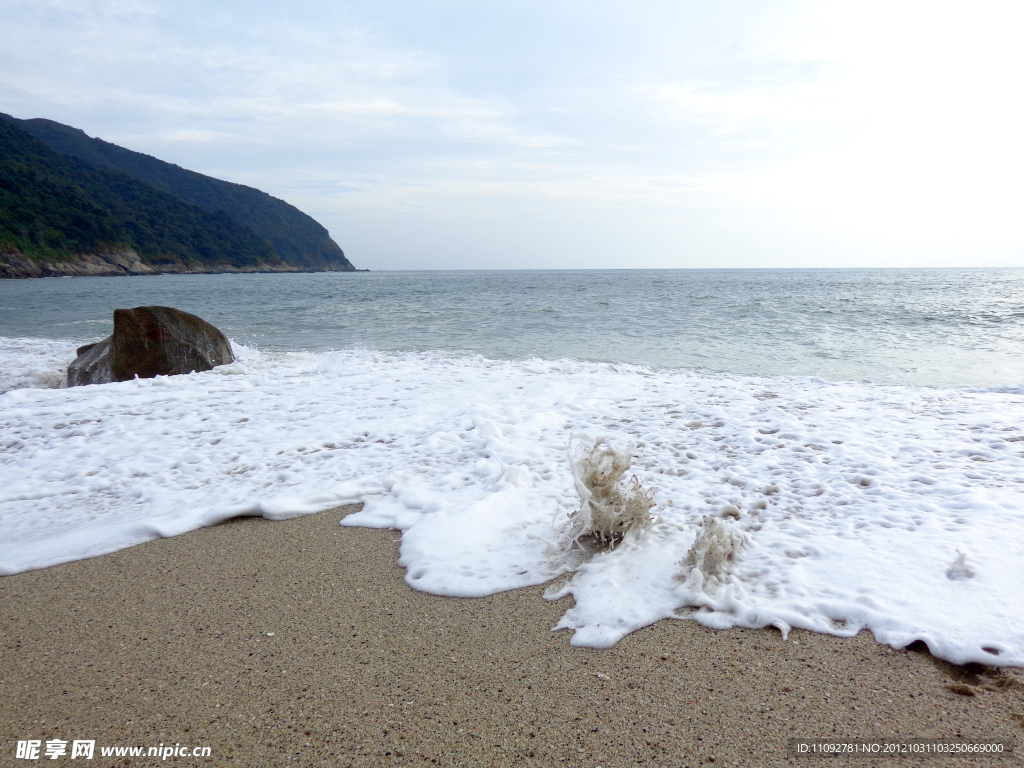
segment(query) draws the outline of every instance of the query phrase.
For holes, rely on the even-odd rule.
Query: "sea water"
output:
[[[1024,665],[1024,270],[673,271],[454,272],[74,278],[0,282],[0,417],[0,573],[12,573],[91,556],[246,514],[281,519],[361,500],[365,508],[344,523],[402,530],[401,562],[412,587],[442,595],[475,596],[555,580],[549,597],[574,596],[558,627],[572,630],[574,644],[606,648],[631,631],[663,618],[691,618],[713,627],[798,627],[847,636],[865,628],[897,648],[919,639],[947,660]],[[112,309],[149,304],[176,306],[206,318],[232,338],[239,360],[211,372],[68,389],[59,386],[77,345],[109,334]],[[630,473],[654,494],[653,522],[607,550],[569,550],[561,532],[580,505],[569,462],[569,444],[599,437],[636,455]],[[711,517],[742,542],[726,570],[704,579],[687,556]]]
[[[1024,270],[625,270],[617,271],[521,271],[346,273],[276,275],[170,275],[147,279],[89,278],[0,282],[0,337],[46,338],[86,342],[109,334],[114,307],[166,304],[199,314],[239,343],[277,352],[364,348],[394,351],[445,351],[459,355],[479,354],[491,359],[571,359],[640,365],[656,369],[688,369],[750,374],[819,376],[826,379],[923,386],[983,387],[1024,384]]]

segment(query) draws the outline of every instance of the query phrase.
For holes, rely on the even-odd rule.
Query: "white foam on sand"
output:
[[[557,626],[574,630],[573,644],[607,648],[631,631],[665,617],[689,617],[711,627],[778,625],[848,636],[867,626],[881,642],[901,647],[919,639],[948,661],[1024,664],[1024,392],[886,388],[809,379],[723,376],[568,361],[507,361],[362,351],[271,356],[238,347],[239,362],[200,374],[64,389],[19,388],[0,395],[0,573],[8,574],[96,555],[246,514],[282,519],[360,500],[366,507],[343,524],[401,529],[401,558],[410,586],[439,595],[479,596],[562,577],[549,596],[573,594],[575,602]],[[629,532],[617,546],[580,561],[558,551],[567,516],[581,506],[566,453],[571,433],[604,437],[615,446],[641,446],[629,472],[655,491],[653,511],[663,522]],[[0,369],[11,359],[42,383],[59,376],[72,354],[52,367],[54,347],[42,343],[30,364],[19,341],[0,340]]]

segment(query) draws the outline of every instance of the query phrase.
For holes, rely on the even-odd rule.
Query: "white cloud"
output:
[[[21,117],[46,116],[199,171],[263,188],[316,214],[361,265],[414,267],[418,256],[406,248],[420,231],[419,252],[437,254],[460,248],[458,235],[487,220],[491,230],[476,232],[499,253],[538,252],[537,260],[555,267],[585,241],[595,264],[630,258],[629,265],[687,266],[701,262],[753,265],[835,264],[835,252],[851,260],[914,263],[994,263],[1024,244],[1016,222],[1024,160],[1021,148],[1021,7],[1012,3],[823,2],[747,3],[732,11],[708,4],[653,2],[640,13],[626,3],[532,2],[492,9],[450,0],[341,4],[309,0],[284,6],[267,3],[55,0],[44,4],[0,0],[10,30],[0,54],[0,109]],[[480,256],[479,242],[450,258],[463,266]]]
[[[189,129],[184,128],[164,132],[157,134],[158,138],[166,141],[175,142],[195,142],[204,143],[221,141],[229,137],[226,134],[216,131]]]

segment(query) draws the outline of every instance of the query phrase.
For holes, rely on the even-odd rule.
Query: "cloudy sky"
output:
[[[22,118],[45,117],[206,174],[257,187],[296,205],[323,223],[357,266],[371,269],[874,266],[1024,266],[1024,3],[973,1],[746,2],[526,0],[509,3],[457,0],[0,0],[4,42],[0,49],[0,110]]]

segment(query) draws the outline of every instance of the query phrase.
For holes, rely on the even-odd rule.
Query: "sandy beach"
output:
[[[99,557],[0,579],[1,766],[34,764],[14,756],[18,740],[96,740],[95,760],[43,759],[47,765],[280,765],[655,766],[818,764],[820,759],[790,756],[790,738],[1017,739],[1024,737],[1024,670],[987,667],[954,667],[917,648],[895,652],[864,633],[850,640],[795,630],[785,643],[777,630],[711,631],[691,621],[665,621],[634,633],[609,650],[573,649],[568,632],[550,632],[567,604],[546,602],[542,586],[473,600],[430,596],[407,587],[398,560],[398,532],[340,527],[337,522],[355,506],[281,522],[245,518]],[[1012,758],[841,758],[828,764],[1008,765],[1021,763],[1020,750]],[[100,757],[100,747],[176,745],[210,748],[210,757]]]

